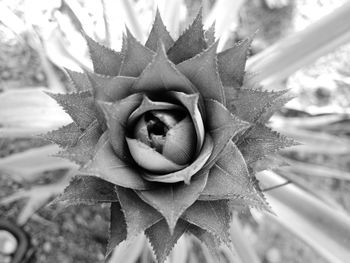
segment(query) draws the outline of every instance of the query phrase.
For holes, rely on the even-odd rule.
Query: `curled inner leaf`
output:
[[[157,152],[161,154],[170,161],[178,165],[185,165],[190,163],[193,158],[196,146],[196,135],[194,126],[191,119],[188,115],[185,110],[180,110],[153,110],[145,112],[139,119],[138,121],[132,129],[131,136],[146,145],[142,147],[148,146]],[[138,159],[139,154],[135,153],[133,157]],[[136,160],[139,164],[144,161]],[[154,159],[149,161],[154,162]],[[144,159],[146,157],[140,156]]]

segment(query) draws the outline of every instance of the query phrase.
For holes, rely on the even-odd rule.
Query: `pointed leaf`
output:
[[[285,166],[289,166],[289,159],[287,162],[281,155],[277,154],[271,154],[259,160],[250,164],[250,166],[253,170],[255,172],[260,172],[264,170],[274,170],[281,167]],[[323,168],[322,166],[322,170],[324,170]],[[349,179],[350,177],[350,176],[348,177]]]
[[[243,41],[228,49],[218,54],[218,68],[221,80],[223,85],[226,86],[237,88],[242,86],[245,72],[245,68],[248,52],[253,38],[248,38]]]
[[[245,196],[242,200],[243,200],[243,204],[244,206],[248,206],[252,208],[255,208],[261,211],[267,212],[273,215],[275,215],[271,207],[267,201],[265,196],[263,192],[260,187],[260,183],[255,174],[251,174],[252,182],[253,186],[256,190],[256,194],[253,194]]]
[[[164,44],[165,50],[168,50],[174,43],[174,41],[167,30],[161,18],[159,10],[157,9],[154,23],[153,24],[152,28],[147,41],[146,42],[145,46],[154,51],[156,51],[159,40]]]
[[[197,91],[190,81],[180,72],[176,68],[174,64],[170,61],[169,61],[165,52],[164,46],[160,43],[158,46],[156,55],[153,58],[152,62],[148,65],[139,78],[135,83],[133,87],[134,91],[144,91],[148,92],[161,91],[177,91],[184,92],[188,94],[194,93]]]
[[[106,256],[108,256],[116,246],[118,246],[122,241],[126,240],[127,236],[127,227],[125,219],[120,203],[116,202],[112,202],[110,208],[111,212],[110,227],[109,234],[109,238],[107,247]]]
[[[181,218],[192,224],[197,226],[207,231],[219,239],[225,242],[229,247],[230,239],[229,235],[230,221],[231,221],[229,208],[226,200],[222,200],[218,201],[197,201],[185,211]]]
[[[226,199],[243,198],[252,194],[255,194],[255,190],[253,186],[249,172],[242,155],[234,143],[230,141],[216,162],[211,169],[209,174],[207,183],[200,197],[201,200],[213,200]]]
[[[242,120],[254,123],[259,121],[262,116],[267,112],[267,110],[273,106],[276,99],[285,94],[288,91],[286,90],[275,92],[247,89],[236,90],[234,96],[227,94],[227,108],[234,114],[238,116]],[[230,92],[231,88],[226,89],[226,91]]]
[[[207,132],[209,132],[213,140],[214,144],[214,148],[210,157],[205,167],[210,168],[215,162],[219,155],[224,149],[227,144],[231,139],[235,139],[235,136],[248,129],[249,124],[239,119],[235,116],[230,113],[222,104],[214,100],[206,100],[205,102],[207,110]]]
[[[51,97],[57,101],[72,118],[76,124],[80,127],[84,129],[88,127],[96,118],[96,109],[93,98],[90,92],[85,91],[85,92],[74,93],[68,94],[60,94],[46,93]]]
[[[111,145],[109,141],[108,134],[104,133],[96,146],[96,150],[93,159],[80,171],[87,174],[98,176],[103,179],[112,183],[123,187],[141,190],[148,189],[152,187],[151,183],[144,180],[138,171],[134,169],[133,165],[128,164],[119,159],[115,154]]]
[[[126,133],[126,129],[127,121],[132,112],[139,106],[142,100],[142,94],[133,94],[126,98],[118,101],[114,103],[98,102],[104,114],[107,121],[107,126],[108,126],[110,142],[115,152],[119,159],[124,161],[128,161],[132,160],[127,144],[125,137]]]
[[[101,131],[100,126],[97,121],[94,121],[82,134],[77,141],[75,145],[64,150],[58,153],[56,156],[62,157],[73,161],[81,165],[85,164],[93,158],[93,152],[98,141],[101,135]]]
[[[293,95],[285,94],[275,99],[271,106],[269,107],[261,117],[259,121],[262,123],[264,123],[268,122],[268,121],[276,111],[280,110],[285,104],[294,98],[294,96]]]
[[[243,141],[239,144],[239,148],[245,159],[247,164],[250,164],[256,161],[261,159],[270,154],[274,153],[283,148],[298,145],[294,140],[280,134],[261,124],[256,124],[258,125],[253,126],[251,130],[244,135]]]
[[[271,214],[271,209],[267,203],[265,199],[263,199],[256,193],[256,194],[251,196],[248,198],[238,198],[229,200],[229,205],[231,210],[236,210],[240,211],[241,208],[254,208],[259,210],[260,211],[270,212]]]
[[[129,239],[134,237],[140,233],[143,232],[150,227],[162,219],[161,214],[152,207],[140,199],[136,193],[133,190],[121,187],[117,187],[117,193],[125,216],[127,227],[127,238]]]
[[[135,39],[127,28],[127,35],[125,41],[125,45],[123,53],[124,57],[119,75],[124,76],[138,77],[141,73],[152,60],[154,52],[144,46]]]
[[[84,91],[88,91],[92,90],[92,88],[88,78],[87,75],[82,73],[73,71],[68,69],[65,69],[65,71],[69,77],[70,80],[72,84],[76,91],[80,92]]]
[[[115,185],[101,179],[97,177],[91,176],[77,175],[79,176],[74,177],[68,186],[65,188],[64,193],[59,196],[54,202],[62,204],[66,207],[73,205],[81,204],[94,205],[100,203],[118,202],[118,197],[115,191]]]
[[[57,144],[62,147],[74,146],[83,132],[81,130],[77,125],[77,124],[73,122],[56,130],[51,131],[41,136],[46,140],[48,140]]]
[[[160,188],[153,189],[146,191],[135,191],[140,197],[142,199],[160,212],[165,218],[169,226],[171,232],[173,232],[177,221],[184,211],[191,205],[195,202],[204,188],[207,180],[208,175],[208,171],[202,171],[193,176],[190,184],[188,185],[181,182],[177,183],[169,184],[162,184]]]
[[[136,79],[131,77],[118,76],[112,77],[91,73],[87,73],[88,77],[88,81],[90,81],[94,94],[95,100],[110,102],[114,102],[124,98],[131,94],[131,88]]]
[[[84,36],[87,42],[89,48],[90,56],[93,64],[94,72],[105,75],[113,76],[117,76],[120,70],[121,64],[123,59],[122,54],[104,46],[98,43],[84,33]]]
[[[201,9],[194,21],[187,30],[183,32],[183,33],[169,50],[168,55],[169,59],[174,63],[177,64],[188,59],[193,57],[201,52],[207,47],[205,42],[202,21]]]
[[[180,219],[176,225],[175,229],[174,229],[173,233],[169,233],[169,227],[164,219],[159,222],[155,224],[145,231],[146,235],[149,240],[157,259],[157,263],[164,263],[164,262],[173,248],[177,241],[187,229],[190,224]]]
[[[215,22],[213,22],[213,23],[204,33],[207,44],[209,46],[215,43]]]
[[[218,42],[216,42],[206,50],[192,58],[181,63],[177,65],[178,70],[182,73],[194,84],[201,94],[205,99],[212,99],[216,100],[225,105],[225,95],[224,91],[217,68],[217,64],[216,51]]]

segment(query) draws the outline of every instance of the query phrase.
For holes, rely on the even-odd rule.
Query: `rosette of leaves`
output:
[[[238,206],[254,207],[264,210],[270,210],[254,174],[258,168],[267,168],[269,156],[281,148],[293,145],[293,141],[273,131],[265,125],[270,116],[288,100],[285,91],[271,92],[243,85],[247,52],[252,41],[248,39],[220,53],[216,53],[217,43],[212,29],[204,32],[200,13],[176,41],[171,38],[157,11],[156,18],[145,46],[136,40],[128,30],[120,53],[100,45],[85,34],[95,72],[78,73],[66,70],[77,92],[69,94],[50,94],[72,118],[74,122],[47,134],[46,138],[60,145],[64,149],[58,155],[80,164],[81,168],[78,174],[57,200],[67,205],[84,204],[111,203],[110,235],[107,254],[124,240],[130,240],[143,231],[152,245],[158,262],[163,262],[181,235],[190,232],[214,251],[222,242],[230,247],[229,226],[233,210]]]

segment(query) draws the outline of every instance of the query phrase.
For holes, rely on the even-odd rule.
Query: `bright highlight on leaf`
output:
[[[56,201],[66,204],[80,204],[111,203],[111,226],[107,254],[125,240],[129,240],[141,232],[145,232],[154,250],[158,262],[164,262],[178,239],[185,233],[193,234],[212,249],[223,243],[230,247],[229,223],[236,204],[270,211],[255,177],[256,162],[266,158],[283,147],[295,145],[293,141],[273,131],[265,125],[271,115],[286,101],[285,92],[269,92],[243,85],[247,52],[251,42],[247,40],[217,55],[213,28],[204,36],[201,11],[191,26],[175,41],[171,38],[158,11],[148,39],[144,46],[127,31],[121,52],[116,52],[97,43],[85,34],[94,68],[94,72],[79,73],[67,71],[77,92],[70,94],[50,94],[72,118],[74,122],[57,130],[48,133],[45,138],[60,145],[62,149],[59,155],[74,161],[81,165],[79,174]]]

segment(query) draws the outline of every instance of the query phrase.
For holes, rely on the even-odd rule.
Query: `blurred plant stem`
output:
[[[65,159],[61,158],[53,157],[53,155],[58,153],[61,149],[56,145],[49,145],[37,148],[32,148],[28,150],[10,155],[6,157],[0,159],[0,171],[13,177],[19,181],[25,181],[29,182],[35,180],[42,175],[43,172],[59,169],[70,169],[77,168],[77,165]]]
[[[103,13],[103,18],[105,30],[105,39],[104,41],[107,46],[111,46],[111,36],[110,29],[108,23],[107,10],[106,0],[101,0],[102,7]]]
[[[231,234],[231,238],[234,248],[238,255],[240,259],[240,262],[245,263],[261,263],[261,262],[254,249],[245,236],[244,231],[243,233],[243,228],[237,216],[238,215],[234,215],[231,224],[230,232]]]
[[[219,0],[221,1],[216,1],[213,7],[205,18],[204,25],[205,28],[209,28],[215,21],[215,34],[216,38],[220,40],[218,48],[218,52],[224,49],[225,45],[238,25],[239,21],[239,13],[241,8],[245,1],[246,0],[234,0],[236,1],[228,0]]]
[[[129,24],[130,29],[137,39],[143,43],[145,40],[145,35],[139,22],[138,16],[135,10],[136,9],[134,6],[134,2],[129,0],[121,0],[120,3],[120,4],[124,11],[126,20],[128,21],[128,26]]]
[[[247,65],[247,70],[255,73],[253,81],[261,83],[264,86],[273,88],[273,85],[285,79],[297,70],[313,62],[320,57],[328,53],[333,51],[338,47],[350,41],[350,2],[348,2],[328,15],[315,22],[305,29],[289,36],[266,49],[248,60]]]
[[[342,263],[347,262],[350,257],[350,220],[349,216],[339,211],[332,208],[300,188],[290,184],[283,187],[272,190],[266,193],[267,200],[271,205],[278,216],[270,216],[291,231],[317,251],[321,255],[332,263]],[[258,178],[264,186],[271,186],[283,183],[286,180],[274,173],[265,171],[259,174]]]

